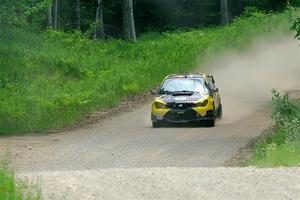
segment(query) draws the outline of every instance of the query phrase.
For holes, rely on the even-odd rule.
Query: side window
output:
[[[210,90],[216,89],[215,88],[215,87],[212,77],[208,77],[208,86]]]

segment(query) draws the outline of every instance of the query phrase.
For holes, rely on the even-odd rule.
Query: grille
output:
[[[175,109],[170,111],[165,115],[165,119],[172,121],[179,121],[177,122],[184,121],[189,121],[193,120],[197,118],[197,112],[192,109],[184,110],[183,114],[182,112],[181,114],[182,110],[183,109]]]
[[[168,103],[168,108],[175,109],[186,109],[191,108],[195,105],[192,103]]]

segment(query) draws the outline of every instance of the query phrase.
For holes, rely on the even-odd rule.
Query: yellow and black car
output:
[[[166,122],[169,123],[196,123],[205,122],[208,126],[213,127],[215,124],[215,120],[222,117],[222,106],[218,88],[215,87],[214,77],[207,74],[191,74],[177,75],[168,75],[163,81],[157,93],[157,97],[152,102],[152,107],[151,118],[153,127],[159,127]]]

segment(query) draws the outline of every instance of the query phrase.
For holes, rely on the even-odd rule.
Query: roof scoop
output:
[[[196,92],[194,91],[175,91],[177,92],[173,92],[172,95],[173,96],[190,96],[194,94]]]

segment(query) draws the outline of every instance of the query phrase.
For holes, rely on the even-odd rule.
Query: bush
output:
[[[280,130],[284,133],[285,137],[284,137],[282,142],[293,141],[300,139],[300,108],[290,102],[287,94],[286,94],[282,96],[277,92],[273,89],[273,96],[272,100],[273,104],[273,115],[272,113],[273,122],[278,128]]]
[[[300,164],[300,101],[295,103],[290,102],[287,94],[281,95],[276,91],[274,90],[272,91],[273,95],[272,101],[273,113],[272,111],[273,126],[267,132],[266,136],[264,136],[258,140],[254,147],[254,151],[252,157],[248,163],[248,164],[262,166],[278,166],[282,165],[289,166]]]

